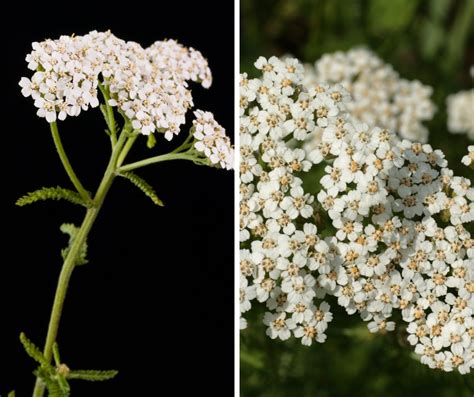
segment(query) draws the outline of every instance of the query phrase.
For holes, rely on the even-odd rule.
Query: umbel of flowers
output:
[[[368,325],[370,332],[395,330],[393,315],[397,310],[407,324],[408,340],[425,365],[447,371],[455,369],[464,374],[470,372],[474,364],[474,241],[464,226],[474,219],[474,191],[468,179],[453,175],[442,152],[426,144],[401,141],[389,130],[362,123],[347,110],[352,100],[343,87],[338,85],[304,84],[304,68],[296,59],[260,58],[254,63],[262,76],[253,79],[241,74],[240,91],[240,241],[240,307],[242,314],[251,309],[252,301],[262,302],[267,310],[263,319],[269,338],[300,338],[304,345],[326,341],[325,332],[333,316],[324,297],[332,295],[348,314],[358,314]],[[305,143],[317,127],[321,131],[319,143],[309,151]],[[317,179],[306,173],[318,167],[324,176]],[[246,320],[241,318],[241,328],[248,326]],[[319,191],[314,197],[310,191]]]
[[[389,129],[401,137],[412,141],[425,143],[428,138],[428,130],[422,123],[433,118],[436,108],[430,97],[433,91],[431,87],[424,85],[419,81],[411,81],[400,77],[390,64],[386,63],[370,50],[363,48],[355,48],[345,52],[340,51],[324,55],[312,66],[307,64],[304,79],[304,85],[323,83],[330,84],[341,84],[348,90],[352,98],[347,104],[347,110],[354,119],[367,124],[371,127],[377,127]]]
[[[56,342],[60,318],[69,281],[75,267],[87,262],[87,237],[115,177],[119,176],[127,179],[140,189],[157,205],[164,205],[151,186],[132,171],[147,165],[172,160],[188,160],[200,165],[207,165],[229,170],[233,168],[233,147],[223,128],[216,122],[212,113],[201,110],[194,111],[194,120],[185,137],[172,152],[152,156],[136,162],[126,163],[127,155],[140,137],[145,136],[147,145],[151,150],[157,144],[160,133],[170,141],[182,132],[187,112],[194,107],[189,81],[198,82],[205,88],[209,88],[212,82],[211,73],[206,60],[199,51],[184,47],[173,40],[158,41],[144,50],[138,43],[121,40],[109,32],[94,31],[82,36],[74,35],[32,44],[33,50],[25,57],[33,76],[21,78],[22,95],[33,99],[38,115],[49,123],[56,148],[63,165],[75,189],[71,190],[60,187],[42,188],[19,199],[17,205],[25,205],[39,200],[63,199],[86,207],[86,215],[80,228],[66,223],[60,230],[70,235],[69,247],[62,251],[64,262],[59,279],[44,349],[40,351],[22,333],[21,340],[26,350],[39,364],[35,374],[37,379],[33,397],[42,397],[46,388],[51,396],[66,397],[70,392],[69,379],[104,380],[114,376],[117,371],[72,371],[60,358]],[[84,110],[99,107],[104,116],[111,145],[110,159],[102,180],[95,194],[91,195],[81,182],[72,167],[61,141],[57,121],[80,115]]]

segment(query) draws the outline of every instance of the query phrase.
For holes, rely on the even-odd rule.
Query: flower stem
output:
[[[105,106],[106,106],[107,118],[107,125],[109,129],[111,135],[110,135],[112,147],[116,146],[117,140],[116,133],[116,127],[114,115],[112,106],[109,105],[110,96],[107,88],[103,86],[103,85],[99,83],[99,88],[104,98]]]
[[[192,146],[192,142],[190,142],[194,137],[192,133],[190,132],[188,136],[184,142],[179,147],[172,151],[172,153],[176,153],[188,148]]]
[[[93,206],[87,210],[85,217],[62,267],[58,282],[51,314],[44,350],[44,356],[48,362],[51,362],[53,351],[53,346],[56,341],[62,311],[70,279],[82,248],[102,206],[105,198],[110,188],[114,178],[117,165],[117,161],[125,142],[126,134],[122,133],[112,152],[110,160],[93,201]],[[42,397],[44,393],[45,384],[37,377],[33,393],[33,397]]]
[[[129,136],[125,145],[118,158],[117,163],[117,167],[120,167],[125,159],[128,153],[135,142],[138,136],[137,132],[134,134]]]
[[[85,189],[78,178],[73,169],[66,154],[61,140],[56,122],[50,123],[50,127],[55,146],[56,148],[62,163],[71,181],[75,187],[78,192],[86,203],[91,201],[89,194]]]
[[[130,171],[139,168],[152,164],[166,161],[175,160],[188,160],[192,161],[196,163],[200,163],[205,164],[201,159],[191,154],[184,152],[186,153],[170,153],[153,157],[132,163],[119,167],[117,171],[120,172]]]

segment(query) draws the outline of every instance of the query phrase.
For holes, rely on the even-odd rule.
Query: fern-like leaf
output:
[[[164,206],[163,202],[159,198],[153,188],[142,178],[135,174],[131,172],[125,172],[118,174],[121,176],[129,180],[133,184],[137,187],[157,205],[160,206]]]
[[[43,366],[50,368],[51,366],[47,361],[44,356],[43,354],[37,346],[27,338],[23,331],[20,335],[20,340],[27,354],[37,362]]]
[[[115,377],[119,372],[115,370],[107,370],[103,371],[97,370],[76,370],[71,372],[67,375],[68,379],[77,379],[89,381],[103,381],[111,379]]]
[[[58,386],[61,391],[62,395],[66,397],[70,395],[70,388],[69,384],[66,379],[62,376],[57,376],[57,384]]]
[[[59,383],[54,381],[50,379],[46,379],[48,380],[45,380],[46,389],[48,390],[48,397],[69,397],[70,393],[68,392],[63,391],[59,385]]]
[[[79,194],[71,190],[59,187],[45,187],[35,191],[27,193],[26,195],[20,198],[16,201],[16,205],[20,206],[24,206],[38,201],[51,200],[65,200],[70,202],[74,204],[78,204],[86,207],[90,206],[82,198]]]
[[[40,367],[34,371],[34,375],[42,380],[44,383],[48,392],[48,397],[70,397],[70,387],[67,381],[64,376],[58,374],[57,370],[53,368],[49,371],[44,369],[44,367]]]
[[[69,235],[69,243],[67,247],[61,250],[61,254],[64,260],[65,260],[78,234],[79,228],[74,225],[75,224],[66,223],[61,225],[60,230],[64,233]],[[88,247],[87,242],[85,242],[81,247],[76,263],[76,265],[83,265],[88,263],[87,256],[87,251]]]

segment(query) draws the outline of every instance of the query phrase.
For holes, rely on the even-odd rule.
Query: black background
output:
[[[166,207],[157,207],[131,184],[121,179],[115,181],[89,237],[89,264],[75,269],[66,300],[58,341],[63,361],[73,369],[117,369],[121,372],[115,380],[99,383],[72,381],[72,396],[150,396],[181,393],[190,387],[194,394],[231,395],[233,388],[233,173],[178,161],[152,165],[137,172],[156,188]],[[194,107],[211,111],[233,137],[234,25],[232,3],[216,8],[216,2],[152,2],[145,4],[135,2],[100,7],[80,2],[40,3],[36,9],[18,2],[2,15],[14,23],[2,35],[7,46],[7,71],[2,75],[3,95],[1,160],[2,174],[1,204],[3,237],[0,279],[0,396],[15,388],[18,397],[32,395],[34,364],[22,349],[17,336],[22,331],[42,348],[61,262],[60,251],[67,243],[67,237],[58,230],[62,222],[81,223],[85,211],[66,202],[44,202],[21,208],[13,204],[19,196],[43,186],[71,186],[56,154],[47,123],[36,116],[32,99],[22,97],[18,83],[22,76],[32,76],[24,60],[32,42],[67,34],[84,34],[91,30],[110,30],[121,39],[137,41],[145,47],[157,40],[171,38],[200,50],[209,61],[214,81],[209,91],[193,84]],[[92,109],[76,118],[70,117],[58,124],[64,145],[77,174],[88,190],[96,190],[107,162],[110,146],[100,110]],[[151,154],[143,139],[135,144],[128,160],[139,159]],[[155,152],[165,152],[184,138],[184,134],[169,146],[161,136]]]

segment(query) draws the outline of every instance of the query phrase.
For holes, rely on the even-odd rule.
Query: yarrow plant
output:
[[[273,339],[299,338],[304,345],[326,341],[326,331],[333,318],[328,300],[336,302],[349,314],[358,314],[372,332],[394,331],[398,317],[398,326],[405,324],[408,342],[425,365],[447,371],[457,370],[462,374],[469,373],[474,365],[474,241],[465,226],[474,220],[474,192],[469,179],[453,175],[442,152],[428,145],[399,139],[390,129],[365,124],[349,110],[357,106],[343,85],[306,83],[304,68],[297,59],[259,58],[255,64],[262,76],[253,79],[241,74],[240,89],[240,274],[240,310],[244,315],[256,301],[267,308],[262,322],[267,326],[267,335]],[[317,145],[308,146],[315,129],[321,130]],[[247,328],[247,321],[242,317],[241,328]]]
[[[59,187],[40,189],[21,198],[16,202],[20,206],[47,199],[63,199],[86,207],[86,215],[81,225],[64,224],[60,230],[70,236],[69,246],[62,251],[64,261],[58,283],[47,334],[44,350],[40,351],[23,333],[20,338],[26,350],[39,364],[35,373],[37,378],[33,396],[42,397],[46,388],[50,396],[64,397],[70,394],[69,379],[106,380],[116,375],[116,371],[91,371],[71,370],[60,359],[56,342],[60,318],[69,281],[75,267],[87,263],[87,237],[116,175],[125,178],[141,190],[157,205],[164,205],[153,188],[132,171],[151,164],[173,160],[189,160],[198,165],[206,165],[229,170],[233,168],[233,147],[224,129],[215,120],[212,113],[199,110],[194,111],[194,120],[185,140],[171,152],[130,163],[126,162],[127,155],[137,140],[144,136],[150,149],[154,147],[161,133],[166,140],[171,140],[182,132],[187,112],[194,106],[188,81],[199,82],[205,88],[209,88],[213,79],[206,60],[199,51],[185,47],[173,40],[158,41],[144,50],[138,43],[121,40],[109,32],[93,31],[85,35],[62,36],[58,39],[32,43],[32,52],[25,57],[33,76],[21,78],[20,85],[23,96],[32,98],[37,109],[37,115],[49,123],[53,139],[61,161],[75,189],[71,190]],[[111,156],[102,180],[95,194],[91,194],[82,184],[71,166],[61,141],[57,122],[97,107],[103,112],[111,145]]]
[[[411,81],[401,78],[391,65],[387,64],[370,50],[363,48],[355,48],[345,52],[341,51],[324,55],[312,66],[307,64],[304,80],[305,85],[322,83],[331,84],[340,84],[351,94],[352,100],[345,106],[353,118],[372,127],[386,128],[392,131],[402,138],[423,143],[428,140],[428,130],[422,123],[432,119],[436,109],[431,99],[432,88],[423,84],[417,80]]]

